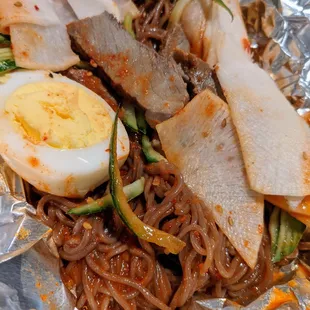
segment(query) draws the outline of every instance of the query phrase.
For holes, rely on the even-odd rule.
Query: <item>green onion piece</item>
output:
[[[11,48],[7,47],[3,48],[0,48],[0,61],[7,60],[13,60],[14,58]]]
[[[10,47],[2,47],[4,48],[0,48],[0,74],[5,73],[12,70],[16,69],[17,67],[14,60],[14,56]],[[0,43],[10,43],[4,36],[0,34]]]
[[[17,67],[14,60],[2,60],[4,61],[0,61],[0,74],[16,69]]]
[[[66,213],[70,214],[81,215],[86,215],[101,212],[107,208],[113,206],[113,203],[112,196],[109,194],[101,198],[90,202],[84,205],[78,206],[80,207],[73,208]],[[144,189],[145,180],[143,176],[141,179],[139,179],[132,183],[124,187],[124,192],[128,201],[132,200],[138,196],[143,193]]]
[[[183,241],[176,237],[163,231],[159,230],[144,223],[140,220],[132,210],[127,201],[124,191],[119,167],[118,166],[116,149],[117,147],[117,125],[119,109],[115,115],[110,144],[110,158],[109,162],[110,184],[110,191],[112,196],[114,207],[120,217],[126,226],[137,236],[142,239],[156,244],[165,248],[169,253],[177,254],[185,247],[185,243]]]
[[[225,4],[223,0],[213,0],[213,1],[225,9],[230,15],[232,19],[233,22],[234,16],[232,12],[229,7]]]
[[[149,139],[145,134],[142,138],[142,150],[146,158],[149,163],[153,163],[158,162],[162,160],[166,161],[166,158],[156,151],[154,149]]]
[[[135,112],[135,108],[133,104],[129,103],[124,103],[123,106],[124,113],[122,121],[123,121],[125,125],[134,131],[138,132],[138,127]]]
[[[126,31],[135,39],[135,33],[133,29],[133,18],[131,13],[127,13],[124,18],[124,20],[123,24]]]
[[[270,217],[269,227],[269,231],[271,238],[271,245],[272,259],[275,263],[280,261],[287,256],[294,252],[297,247],[300,240],[305,230],[306,226],[302,223],[293,217],[285,211],[276,207],[274,207],[273,211]]]
[[[136,119],[138,128],[141,133],[145,134],[147,133],[147,129],[148,125],[147,124],[144,116],[144,112],[140,109],[137,109],[136,112]]]

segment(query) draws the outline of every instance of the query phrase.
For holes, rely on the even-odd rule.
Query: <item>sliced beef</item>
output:
[[[118,106],[117,102],[113,96],[110,93],[107,88],[103,83],[101,79],[96,76],[92,74],[92,72],[83,69],[79,69],[71,68],[62,74],[73,80],[83,85],[94,92],[101,97],[111,106],[114,111],[116,111]]]
[[[159,116],[162,119],[167,119],[173,115],[182,108],[188,102],[189,98],[186,87],[179,70],[173,61],[160,55],[148,47],[133,39],[112,16],[105,12],[100,15],[71,23],[67,26],[69,34],[73,43],[82,54],[93,60],[111,81],[113,86],[116,87],[126,95],[137,101],[137,103],[147,110],[146,114],[149,120]]]
[[[166,36],[165,40],[163,43],[162,48],[160,53],[165,57],[168,57],[172,55],[175,49],[179,49],[184,51],[185,52],[189,53],[190,51],[190,44],[181,26],[177,24],[169,29]]]
[[[176,63],[180,64],[184,72],[185,76],[185,80],[188,84],[190,93],[194,96],[198,94],[207,88],[211,90],[213,93],[217,94],[215,83],[213,77],[213,73],[212,69],[208,65],[208,64],[193,54],[184,52],[184,51],[179,49],[175,49],[173,56]]]

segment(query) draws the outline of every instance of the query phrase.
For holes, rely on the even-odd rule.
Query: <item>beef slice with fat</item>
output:
[[[160,54],[165,57],[168,57],[172,55],[176,48],[188,53],[190,52],[190,45],[188,40],[181,26],[177,24],[173,26],[168,29],[167,34],[161,48]]]
[[[176,48],[173,53],[174,60],[179,64],[180,64],[185,74],[185,79],[188,84],[190,88],[190,92],[195,96],[199,94],[199,93],[207,88],[211,90],[213,93],[217,94],[215,83],[213,77],[213,72],[207,63],[197,57],[193,54],[184,52],[183,50]]]
[[[139,105],[146,109],[146,117],[153,126],[158,122],[167,119],[183,108],[189,99],[185,83],[183,81],[179,69],[174,62],[160,55],[155,51],[132,38],[110,14],[105,12],[100,15],[71,23],[67,27],[70,36],[74,46],[85,55],[94,61],[111,81],[113,85],[119,89],[128,96],[136,100]]]

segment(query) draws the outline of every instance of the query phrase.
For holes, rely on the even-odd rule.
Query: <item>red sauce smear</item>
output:
[[[39,158],[38,160],[36,157],[32,157],[32,156],[28,158],[28,161],[31,166],[35,168],[39,166],[40,164]]]

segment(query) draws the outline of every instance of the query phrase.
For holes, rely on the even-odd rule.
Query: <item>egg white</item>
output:
[[[59,149],[51,147],[47,145],[37,145],[33,144],[22,136],[14,127],[4,112],[6,100],[16,89],[23,85],[36,82],[50,81],[57,81],[76,85],[95,97],[102,102],[113,122],[115,113],[109,105],[103,99],[93,92],[82,85],[61,75],[52,73],[53,79],[50,73],[45,71],[24,71],[22,70],[11,73],[7,81],[0,85],[0,154],[10,167],[25,180],[41,191],[47,192],[55,195],[67,197],[83,197],[90,191],[109,179],[109,174],[108,170],[109,162],[109,151],[110,135],[104,140],[99,143],[88,147],[77,149]],[[119,165],[123,165],[129,153],[129,139],[126,131],[121,121],[118,119],[118,132],[117,155]]]

